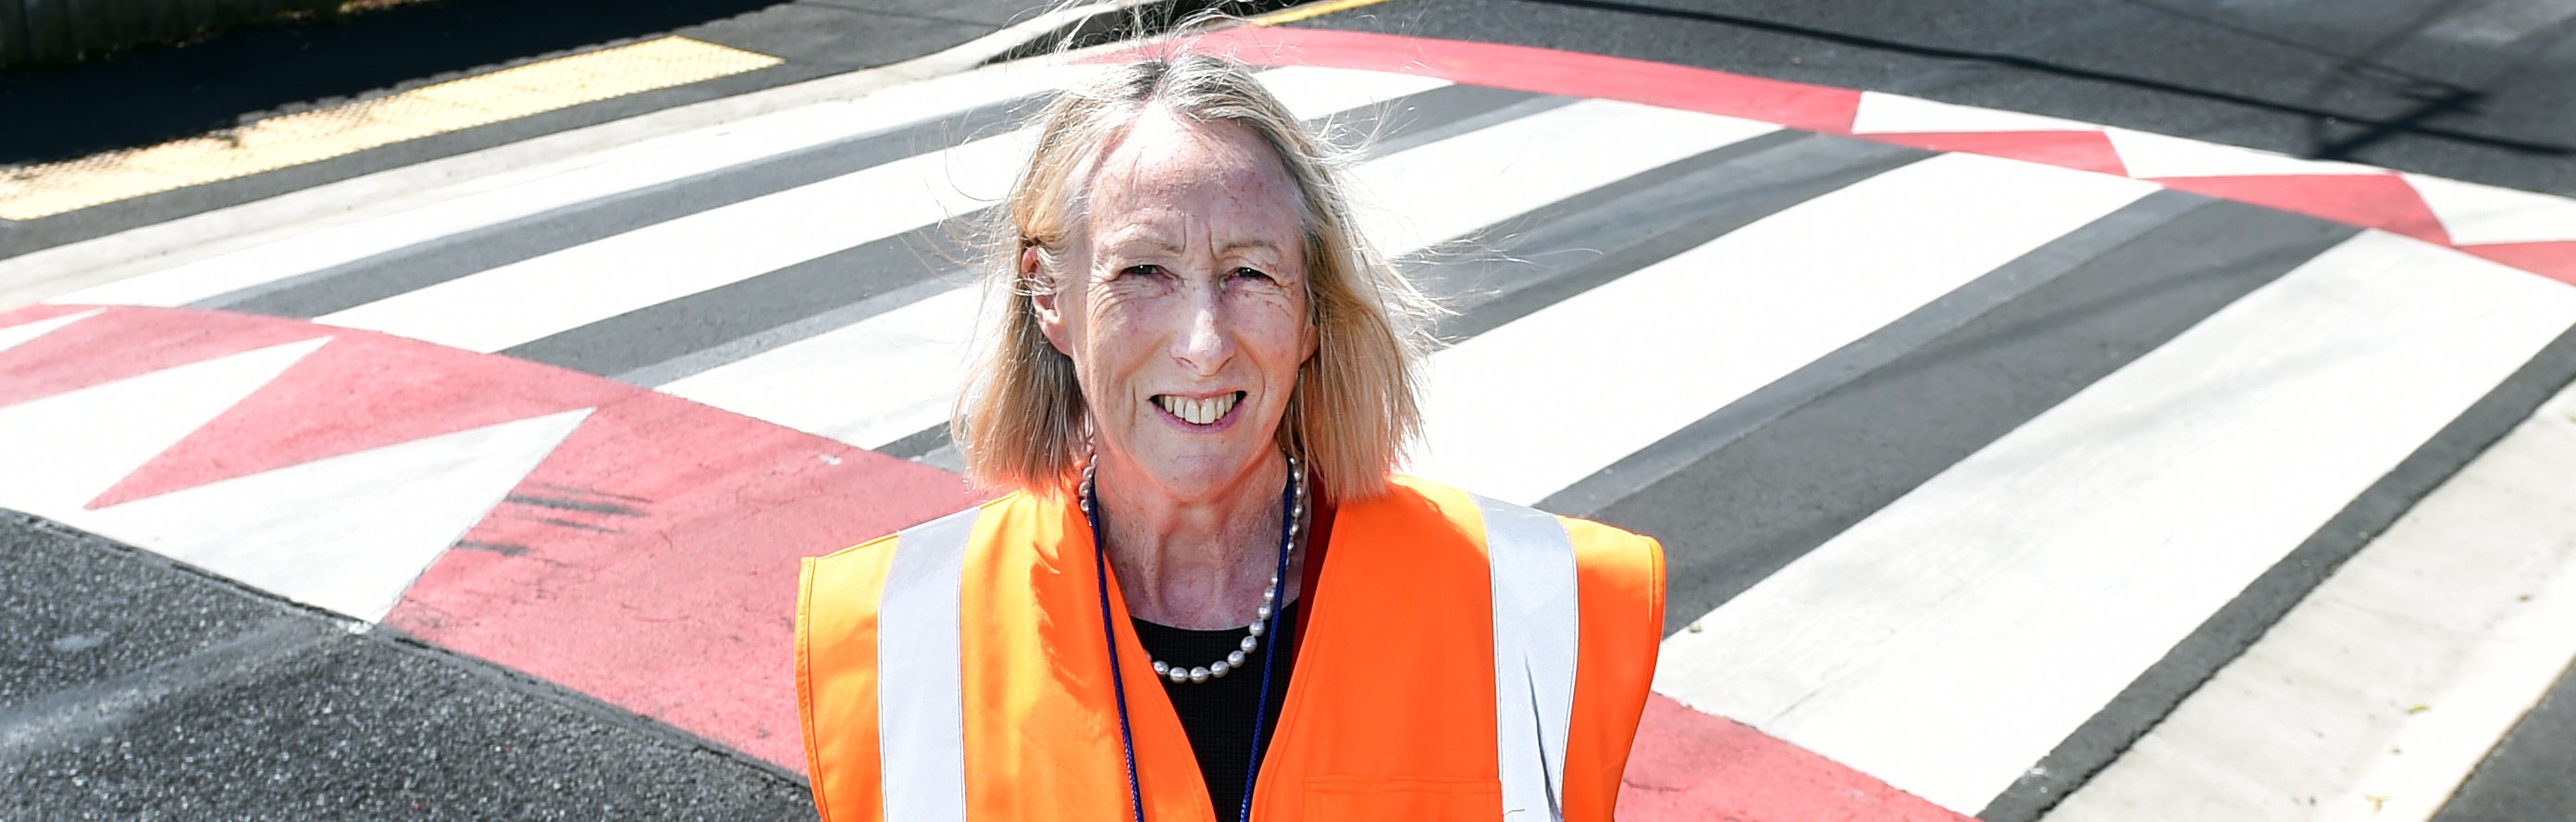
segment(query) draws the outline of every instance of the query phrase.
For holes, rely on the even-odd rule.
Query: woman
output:
[[[799,599],[797,676],[815,798],[825,820],[1212,819],[1609,819],[1661,639],[1661,551],[1653,540],[1390,475],[1419,418],[1412,386],[1426,348],[1426,301],[1358,237],[1325,148],[1238,63],[1197,55],[1114,66],[1044,111],[1042,138],[1004,208],[1010,238],[994,279],[1006,310],[951,428],[974,479],[1009,493],[982,506],[806,563]]]

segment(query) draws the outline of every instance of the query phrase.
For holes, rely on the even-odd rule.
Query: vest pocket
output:
[[[1502,816],[1501,786],[1490,778],[1421,777],[1354,777],[1332,776],[1306,779],[1302,817],[1312,820],[1467,820],[1494,820]]]

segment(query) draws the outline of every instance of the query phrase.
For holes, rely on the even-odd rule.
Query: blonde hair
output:
[[[1065,243],[1082,216],[1081,176],[1138,115],[1156,106],[1196,122],[1231,122],[1248,128],[1276,153],[1301,194],[1308,303],[1320,345],[1303,364],[1276,435],[1280,449],[1305,461],[1311,475],[1338,497],[1357,499],[1378,495],[1421,425],[1417,385],[1438,307],[1360,236],[1340,179],[1348,156],[1314,134],[1239,62],[1201,53],[1111,65],[1080,86],[1062,93],[1041,111],[1038,143],[1000,210],[986,276],[998,315],[951,418],[951,435],[973,480],[987,487],[1014,488],[1052,495],[1065,489],[1087,446],[1088,421],[1073,362],[1049,343],[1037,320],[1033,300],[1055,288]],[[1039,252],[1039,275],[1022,277],[1019,258],[1030,248]]]

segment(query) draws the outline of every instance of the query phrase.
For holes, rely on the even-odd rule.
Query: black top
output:
[[[1261,711],[1262,741],[1265,750],[1274,731],[1289,684],[1295,644],[1284,641],[1274,647],[1274,640],[1288,640],[1298,605],[1293,602],[1281,609],[1278,632],[1264,635],[1262,645],[1248,656],[1244,670],[1199,684],[1164,682],[1165,690],[1186,733],[1220,822],[1239,822],[1244,787],[1253,752],[1252,727],[1255,705],[1261,700],[1263,659],[1275,647],[1266,709]],[[1182,629],[1131,619],[1140,642],[1153,659],[1191,668],[1225,658],[1249,632],[1244,628],[1208,631]]]

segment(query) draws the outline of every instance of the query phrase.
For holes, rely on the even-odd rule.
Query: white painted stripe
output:
[[[1522,504],[1533,503],[2024,254],[2156,190],[2151,184],[1969,154],[1945,154],[1900,168],[1790,208],[1725,236],[1528,315],[1435,355],[1425,394],[1426,437],[1411,471]]]
[[[1263,71],[1257,75],[1263,84],[1301,119],[1314,119],[1356,110],[1451,85],[1447,80],[1427,76],[1312,66],[1288,66]]]
[[[575,430],[591,411],[584,409],[497,424],[357,452],[239,477],[65,517],[68,524],[145,548],[279,595],[372,623],[381,619],[422,572],[477,523]]]
[[[1852,134],[2033,132],[2038,131],[2099,131],[2102,127],[2094,124],[2052,117],[1948,103],[1875,91],[1863,91],[1857,106]]]
[[[839,329],[677,380],[658,389],[671,395],[866,448],[878,448],[947,420],[965,362],[979,302],[977,289],[959,287]]]
[[[975,507],[906,529],[899,534],[878,610],[879,749],[882,765],[885,820],[963,820],[965,816],[961,590],[964,559],[980,509]]]
[[[1560,199],[1697,153],[1777,130],[1769,124],[1618,102],[1589,99],[1371,161],[1357,170],[1352,184],[1371,205],[1369,227],[1386,255],[1400,255],[1492,225]],[[973,336],[979,289],[960,288],[840,329],[659,386],[665,393],[859,446],[874,449],[946,421]]]
[[[2467,245],[2539,242],[2576,241],[2576,201],[2562,197],[2415,174],[2400,174],[2423,198],[2454,244]]]
[[[0,328],[0,351],[5,351],[101,313],[104,309],[93,309]]]
[[[2334,175],[2382,175],[2390,173],[2384,169],[2351,163],[2302,159],[2264,151],[2125,129],[2105,129],[2129,176],[2140,179],[2239,176]]]
[[[475,351],[496,351],[644,307],[701,292],[973,212],[1001,199],[1033,145],[1035,130],[1023,129],[721,207],[405,293],[317,318],[322,323],[380,331]],[[1305,69],[1267,73],[1263,77],[1299,117],[1318,117],[1440,85],[1443,81],[1398,74]]]
[[[2284,800],[2296,800],[2300,819],[2428,820],[2576,656],[2576,491],[2565,480],[2576,461],[2576,389],[2569,389],[2446,482],[2331,576],[2116,761],[2050,813],[2054,822],[2187,819],[2251,819],[2283,816]]]
[[[0,470],[0,506],[58,520],[76,516],[85,505],[138,468],[265,385],[330,339],[319,337],[183,365],[0,408],[0,466],[42,466],[41,470]]]
[[[317,322],[385,332],[474,351],[496,351],[644,307],[711,289],[857,245],[881,239],[979,209],[1004,193],[1013,172],[1010,164],[1030,149],[1029,131],[968,142],[952,149],[915,156],[827,180],[711,209],[615,236],[470,275],[319,317]]]
[[[1498,763],[1505,819],[1562,819],[1566,753],[1574,696],[1580,621],[1575,551],[1560,519],[1546,512],[1477,497],[1485,528],[1493,602],[1495,696],[1498,724]]]
[[[266,283],[314,272],[437,239],[817,146],[1034,94],[1070,82],[1091,69],[1080,66],[1045,66],[1004,72],[976,72],[946,80],[900,86],[858,100],[805,107],[598,153],[588,165],[387,215],[310,232],[57,297],[49,302],[179,306]]]
[[[1748,120],[1608,100],[1588,99],[1386,156],[1361,168],[1349,183],[1365,229],[1386,256],[1403,256],[1445,241],[1469,238],[1482,228],[1506,233],[1517,228],[1512,218],[1556,202],[1700,153],[1777,131],[1779,126]]]
[[[2051,409],[1753,587],[1666,642],[1656,688],[1696,708],[1742,721],[1957,811],[1976,812],[2244,587],[2576,319],[2576,290],[2420,241],[2369,231],[2321,255]]]

